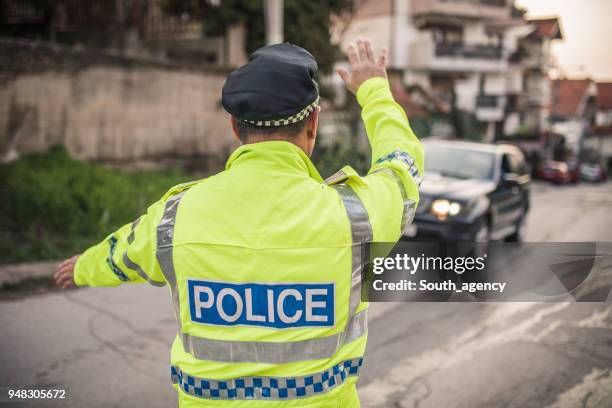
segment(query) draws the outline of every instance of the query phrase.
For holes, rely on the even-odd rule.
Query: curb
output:
[[[7,286],[13,286],[32,279],[51,278],[55,272],[55,268],[60,261],[43,261],[41,262],[33,262],[14,264],[0,265],[0,290],[3,290]]]

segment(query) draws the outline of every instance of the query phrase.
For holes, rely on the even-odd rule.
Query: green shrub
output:
[[[323,178],[327,178],[346,165],[350,165],[361,175],[365,175],[370,167],[370,157],[367,153],[355,148],[349,148],[338,143],[328,146],[321,144],[316,145],[315,149],[312,156],[312,160]]]
[[[102,239],[107,233],[136,218],[146,210],[147,206],[159,199],[172,186],[188,180],[186,175],[177,171],[164,172],[152,171],[128,174],[108,169],[102,166],[71,160],[63,147],[54,147],[49,153],[28,155],[13,163],[0,167],[0,252],[0,263],[42,259],[56,259],[80,252],[86,247]]]
[[[133,173],[125,173],[94,164],[72,160],[63,147],[58,146],[43,154],[30,154],[11,164],[0,166],[0,264],[4,263],[63,258],[80,252],[89,246],[102,240],[108,233],[133,220],[146,211],[147,206],[158,200],[171,186],[196,178],[178,171],[152,171]],[[346,164],[350,164],[361,174],[365,174],[369,168],[369,154],[335,144],[331,146],[318,145],[312,159],[325,179]]]

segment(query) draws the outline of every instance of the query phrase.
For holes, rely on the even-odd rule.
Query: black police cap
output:
[[[303,120],[315,109],[319,100],[319,93],[318,86],[314,78],[318,68],[315,58],[303,48],[286,43],[265,46],[252,53],[247,64],[243,65],[228,75],[222,90],[222,104],[226,111],[239,120],[258,126],[283,126]]]

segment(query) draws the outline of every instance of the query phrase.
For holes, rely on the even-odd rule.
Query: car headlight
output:
[[[452,201],[445,199],[437,199],[432,202],[430,211],[434,215],[440,220],[445,220],[449,216],[453,216],[458,215],[462,208],[462,206],[460,203]]]

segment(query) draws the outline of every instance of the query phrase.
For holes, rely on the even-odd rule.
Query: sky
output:
[[[553,48],[553,52],[562,71],[568,77],[589,77],[601,81],[612,81],[612,0],[516,0],[516,4],[521,7],[527,8],[529,17],[560,16],[561,24],[564,40],[557,40]]]

